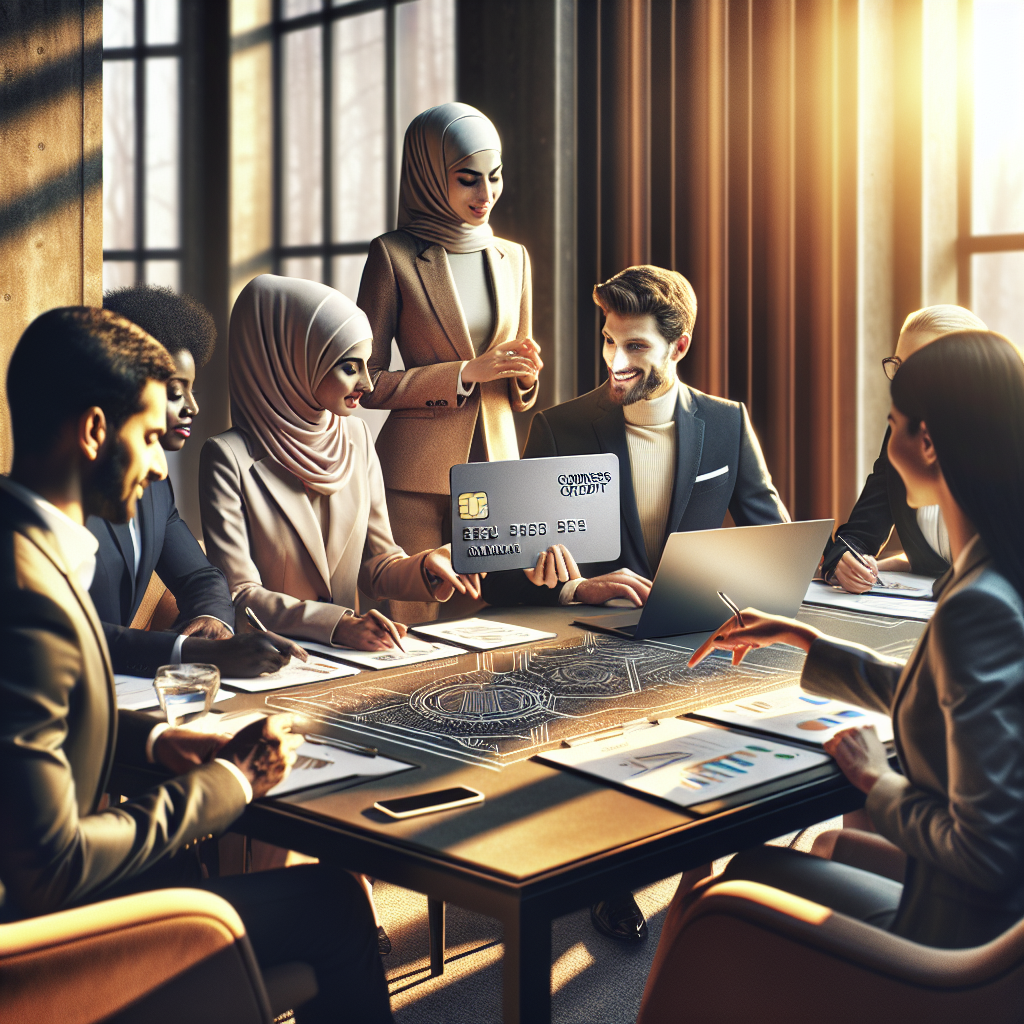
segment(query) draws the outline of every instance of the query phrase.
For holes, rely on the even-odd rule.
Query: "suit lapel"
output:
[[[108,522],[107,526],[113,536],[125,562],[127,576],[131,581],[131,601],[129,611],[128,622],[134,613],[136,601],[136,581],[134,567],[134,550],[131,539],[130,528],[128,524],[113,524]]]
[[[696,415],[695,407],[687,410],[680,399],[677,405],[675,420],[676,430],[676,464],[671,505],[666,527],[666,537],[677,530],[688,503],[700,465],[705,427],[705,421]],[[685,385],[679,384],[680,389]]]
[[[501,250],[494,246],[490,246],[485,251],[486,262],[490,278],[495,309],[494,328],[490,338],[481,351],[485,351],[500,340],[506,342],[513,333],[510,319],[509,298],[513,293],[512,283],[509,279],[512,272],[509,261]]]
[[[967,581],[972,572],[990,556],[978,538],[973,543],[974,547],[958,574],[952,566],[936,583],[933,589],[933,594],[940,603]],[[910,681],[916,676],[928,642],[931,620],[929,620],[916,646],[912,656],[905,667],[897,684],[893,700],[892,717],[895,721],[898,705],[909,688]]]
[[[29,524],[22,528],[25,534],[50,560],[62,575],[73,593],[90,626],[94,640],[100,652],[105,671],[103,684],[108,714],[108,729],[106,749],[104,753],[104,769],[102,780],[106,779],[113,757],[113,752],[116,741],[117,703],[112,664],[103,629],[91,599],[70,572],[49,531],[44,528]]]
[[[451,345],[461,360],[472,360],[475,354],[462,311],[455,293],[454,283],[444,248],[436,243],[420,253],[415,263],[425,292]]]
[[[155,568],[154,544],[155,540],[155,506],[151,487],[147,487],[139,503],[136,518],[136,528],[140,549],[139,570],[138,574],[134,574],[134,551],[129,566],[133,581],[133,598],[132,615],[134,615],[144,596],[146,587],[139,584],[143,580],[147,586],[150,576]],[[128,542],[130,547],[130,535]]]
[[[592,423],[599,442],[598,450],[615,454],[618,458],[620,467],[620,504],[623,522],[637,554],[638,560],[645,570],[644,575],[650,578],[651,572],[647,558],[632,480],[631,465],[626,437],[625,423],[621,407],[613,405],[609,408],[602,408],[602,414]]]
[[[253,463],[252,470],[265,487],[279,507],[285,519],[293,528],[306,548],[330,594],[330,575],[327,556],[321,530],[300,481],[281,467],[273,458],[267,457]]]

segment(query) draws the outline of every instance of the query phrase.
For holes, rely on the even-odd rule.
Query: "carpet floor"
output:
[[[384,958],[396,1024],[501,1024],[502,948],[501,922],[450,904],[446,908],[446,954],[444,975],[432,979],[429,974],[426,896],[378,881],[373,888],[378,912],[392,942],[393,953]],[[649,923],[649,939],[635,948],[606,938],[593,930],[587,908],[554,920],[552,930],[552,1019],[559,1024],[633,1024],[667,909],[678,884],[678,874],[636,891],[635,896]],[[772,840],[772,844],[809,850],[816,834],[824,829],[842,827],[838,817],[809,829]],[[715,862],[716,873],[722,871],[729,857]]]

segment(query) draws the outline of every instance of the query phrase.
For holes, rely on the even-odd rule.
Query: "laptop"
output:
[[[740,608],[753,607],[771,614],[793,616],[799,608],[835,522],[830,519],[674,533],[669,536],[645,608],[621,614],[575,619],[576,625],[633,639],[648,639],[714,630],[729,617],[729,611],[717,594],[723,590]]]

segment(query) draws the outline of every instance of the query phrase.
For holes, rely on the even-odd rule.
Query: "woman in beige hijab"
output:
[[[419,113],[406,132],[402,166],[398,229],[372,241],[357,298],[373,329],[373,346],[368,365],[374,389],[365,406],[391,410],[377,443],[396,540],[411,551],[451,541],[449,470],[454,464],[519,458],[513,413],[528,410],[536,401],[538,375],[543,366],[538,345],[532,338],[532,290],[529,255],[522,245],[495,237],[487,221],[502,191],[501,143],[493,124],[479,110],[462,103],[448,103]],[[394,613],[412,622],[436,617],[436,605],[394,606]],[[393,338],[397,343],[405,369],[390,370]]]
[[[268,628],[293,638],[367,650],[390,648],[406,631],[375,610],[358,612],[357,588],[373,599],[395,598],[413,601],[445,601],[455,590],[477,596],[478,580],[453,573],[448,550],[428,549],[409,557],[392,536],[380,467],[366,424],[351,414],[372,388],[365,365],[371,349],[371,332],[365,316],[352,301],[326,285],[264,274],[246,285],[233,308],[229,331],[229,375],[233,428],[205,442],[200,465],[201,513],[209,560],[224,572],[239,616],[250,606]]]

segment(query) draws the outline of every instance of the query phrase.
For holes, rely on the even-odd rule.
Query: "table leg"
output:
[[[503,997],[503,1024],[551,1024],[551,922],[549,918],[520,904],[516,918],[504,920]]]
[[[443,900],[428,898],[428,923],[430,966],[430,973],[432,977],[440,976],[444,969],[445,939],[445,904]]]

